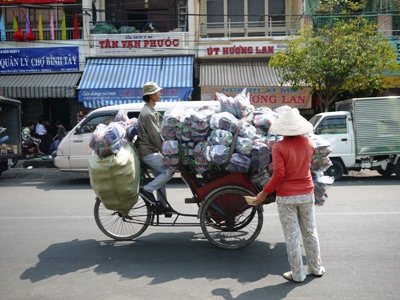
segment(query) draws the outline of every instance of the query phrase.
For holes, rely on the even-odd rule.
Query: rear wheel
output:
[[[342,165],[339,161],[335,160],[332,160],[332,166],[327,169],[326,174],[328,176],[334,177],[335,181],[338,181],[342,179],[344,173],[344,169]]]
[[[138,197],[138,201],[133,207],[124,219],[117,211],[109,210],[104,206],[100,199],[96,197],[96,200],[94,208],[94,215],[96,223],[101,231],[107,236],[116,240],[131,240],[140,236],[148,227],[151,219],[151,212],[150,205],[139,196]]]
[[[396,176],[399,180],[400,178],[400,162],[399,160],[395,166],[395,170]]]
[[[262,206],[249,206],[245,200],[244,196],[249,196],[253,194],[250,191],[236,186],[227,186],[219,189],[205,199],[200,208],[200,222],[203,233],[210,242],[216,246],[225,249],[238,249],[246,247],[256,239],[262,229],[263,221]]]
[[[389,169],[384,170],[381,168],[380,167],[377,171],[378,173],[384,177],[391,177],[392,173],[393,175],[393,170],[387,170]]]

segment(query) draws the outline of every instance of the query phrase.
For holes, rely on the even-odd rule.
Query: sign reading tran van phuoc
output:
[[[46,47],[44,48],[0,48],[0,74],[26,73],[62,72],[79,71],[79,47]]]
[[[168,32],[164,33],[138,33],[116,34],[94,34],[94,42],[96,55],[110,55],[129,56],[133,54],[142,55],[171,55],[175,54],[178,55],[187,54],[187,46],[184,39],[185,33],[179,32]]]

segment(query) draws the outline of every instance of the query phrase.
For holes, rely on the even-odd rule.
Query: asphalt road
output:
[[[55,169],[27,169],[17,167],[0,175],[0,299],[152,299],[331,299],[399,299],[400,243],[400,181],[394,177],[385,179],[374,172],[355,173],[334,184],[328,191],[329,197],[325,205],[317,208],[317,221],[321,244],[322,257],[327,273],[321,278],[307,277],[304,283],[296,284],[287,281],[280,276],[289,269],[283,235],[274,203],[264,207],[264,228],[257,240],[245,249],[237,250],[223,250],[215,247],[205,240],[199,227],[151,227],[135,241],[123,242],[114,242],[102,234],[94,222],[93,215],[94,194],[90,187],[88,176],[83,174],[62,173]],[[186,212],[196,211],[195,204],[183,204],[183,198],[190,196],[190,190],[176,177],[168,184],[168,197],[178,210]]]

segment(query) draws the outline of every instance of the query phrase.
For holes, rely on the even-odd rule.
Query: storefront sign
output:
[[[268,42],[234,42],[236,43],[224,44],[214,44],[207,46],[201,44],[198,48],[198,58],[212,58],[235,57],[239,57],[266,56],[270,56],[286,49],[286,44],[272,44]]]
[[[76,3],[76,0],[0,0],[0,5],[9,4],[41,4],[58,3]]]
[[[98,34],[94,35],[95,49],[97,55],[129,55],[133,54],[142,55],[160,55],[158,54],[167,55],[174,54],[179,55],[186,54],[187,46],[185,48],[184,33],[180,32],[169,32],[165,33],[146,33],[142,34],[138,33],[126,34]]]
[[[279,87],[256,87],[246,88],[250,95],[251,104],[257,107],[266,106],[270,108],[274,108],[285,105],[295,108],[304,109],[311,108],[312,96],[310,93],[311,89],[307,88],[298,90],[287,87],[277,86]],[[217,100],[216,93],[221,93],[229,96],[234,97],[243,91],[243,87],[217,87],[203,86],[201,89],[201,100]]]
[[[49,47],[47,48],[0,48],[0,74],[31,73],[54,72],[60,72],[79,71],[79,47]]]
[[[78,96],[79,101],[83,102],[86,101],[101,101],[113,103],[111,102],[116,101],[122,101],[141,102],[143,93],[141,88],[133,88],[131,89],[84,89],[79,91]],[[184,100],[188,100],[192,89],[190,88],[164,88],[161,92],[161,98],[165,100],[173,101]]]

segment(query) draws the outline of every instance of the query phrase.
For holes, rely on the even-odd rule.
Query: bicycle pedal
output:
[[[187,204],[194,203],[198,203],[197,199],[194,197],[190,198],[185,198],[185,203]]]
[[[167,218],[171,218],[172,217],[172,213],[170,213],[168,212],[163,215]]]

